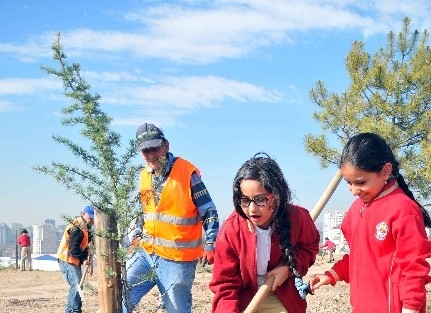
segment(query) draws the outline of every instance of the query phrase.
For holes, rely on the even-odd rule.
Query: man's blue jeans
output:
[[[80,267],[70,263],[64,262],[66,261],[59,260],[59,267],[65,278],[70,287],[68,297],[65,313],[76,312],[81,312],[82,306],[82,302],[80,296],[78,292],[78,285],[82,277],[82,272]]]
[[[156,255],[150,255],[143,249],[136,249],[130,259],[126,262],[127,274],[127,281],[130,288],[130,302],[133,310],[144,295],[146,295],[156,284],[162,296],[163,303],[167,313],[191,313],[192,303],[192,297],[191,290],[195,275],[197,261],[179,262],[165,259]],[[124,297],[123,299],[123,313],[127,313]]]

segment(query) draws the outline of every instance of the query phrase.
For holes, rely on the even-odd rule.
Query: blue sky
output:
[[[306,133],[321,134],[320,126],[311,116],[317,109],[308,98],[308,93],[318,80],[323,80],[330,91],[340,92],[350,84],[343,61],[355,40],[364,41],[367,52],[385,46],[388,30],[399,31],[403,17],[409,16],[415,29],[431,29],[431,4],[428,0],[392,1],[327,0],[237,1],[233,0],[197,1],[64,1],[0,1],[0,123],[2,152],[0,156],[0,222],[20,222],[26,225],[41,223],[44,219],[53,218],[60,222],[60,214],[77,215],[86,203],[49,177],[32,171],[34,165],[48,165],[51,161],[74,162],[72,154],[51,139],[52,135],[59,134],[81,142],[74,130],[61,127],[59,111],[72,103],[63,97],[62,83],[41,70],[40,65],[57,66],[52,60],[50,48],[59,31],[69,63],[80,63],[83,75],[94,91],[102,95],[101,108],[114,118],[112,126],[125,142],[134,137],[136,128],[145,121],[155,123],[163,129],[174,154],[188,159],[200,168],[204,180],[223,219],[232,211],[231,190],[233,177],[242,163],[259,151],[264,151],[279,162],[295,196],[295,202],[311,210],[334,175],[336,168],[321,169],[318,160],[305,152],[303,140]],[[347,209],[353,199],[342,181],[324,210]]]

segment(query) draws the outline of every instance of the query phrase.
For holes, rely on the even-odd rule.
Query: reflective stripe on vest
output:
[[[57,252],[57,257],[61,260],[66,261],[64,262],[75,264],[73,265],[79,266],[80,262],[81,261],[77,258],[73,257],[70,253],[69,244],[69,239],[70,237],[69,230],[73,228],[73,227],[77,227],[78,223],[75,220],[67,226],[63,234],[62,240],[61,240],[59,248]],[[80,228],[84,235],[83,240],[82,240],[80,245],[81,251],[83,251],[87,248],[88,244],[88,231],[84,229]]]
[[[164,258],[177,261],[188,261],[195,260],[202,256],[203,249],[202,230],[202,221],[198,210],[192,200],[190,184],[191,176],[194,171],[199,174],[197,168],[187,161],[181,158],[177,158],[168,177],[165,185],[162,191],[157,208],[155,205],[151,182],[151,175],[145,167],[141,173],[141,183],[140,187],[144,216],[144,227],[142,245],[149,253],[155,253]]]
[[[146,214],[145,215],[145,219],[146,221],[151,220],[157,220],[161,222],[164,222],[172,224],[183,225],[194,225],[199,222],[200,217],[182,218],[174,216],[162,214],[163,213],[148,213]]]

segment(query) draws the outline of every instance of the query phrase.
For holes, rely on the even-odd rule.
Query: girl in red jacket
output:
[[[309,282],[313,290],[328,284],[334,285],[340,280],[350,283],[350,297],[353,313],[381,312],[394,313],[426,313],[426,285],[430,264],[425,260],[431,256],[431,241],[427,240],[425,226],[430,227],[431,223],[429,215],[415,199],[399,170],[399,164],[390,148],[383,138],[373,133],[361,133],[351,138],[343,149],[340,164],[342,174],[352,194],[358,197],[351,206],[342,222],[341,228],[350,248],[350,252],[334,265],[332,269],[324,274],[315,275]]]
[[[210,288],[214,294],[212,305],[212,313],[240,313],[246,308],[257,291],[268,276],[274,276],[272,289],[258,309],[259,313],[281,312],[306,313],[306,304],[307,284],[303,284],[301,278],[314,263],[319,250],[319,234],[307,210],[301,207],[290,204],[291,192],[281,170],[276,162],[265,154],[257,154],[241,166],[233,182],[233,201],[235,210],[222,225],[216,240],[213,273]]]

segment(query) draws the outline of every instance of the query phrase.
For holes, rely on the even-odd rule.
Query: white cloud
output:
[[[157,120],[163,117],[163,124],[173,125],[175,117],[183,115],[201,107],[214,107],[225,101],[250,102],[262,102],[271,103],[283,101],[283,96],[281,92],[276,90],[268,90],[263,87],[246,82],[239,81],[213,76],[197,76],[163,77],[156,80],[143,77],[138,73],[134,74],[122,72],[94,72],[88,71],[82,74],[88,80],[94,80],[98,81],[91,88],[104,96],[101,100],[102,105],[128,106],[136,113],[136,117],[117,118],[114,124],[134,125],[141,115]],[[61,82],[49,79],[24,79],[12,78],[0,80],[0,96],[8,97],[29,96],[51,90],[55,91],[54,95],[47,93],[45,99],[58,103],[58,101],[69,101],[57,94],[61,87]],[[2,101],[0,105],[0,111],[12,110],[11,102]],[[114,116],[122,116],[125,111],[119,109]]]
[[[40,58],[46,58],[51,56],[51,52],[50,48],[52,45],[56,36],[55,32],[46,32],[36,36],[34,35],[28,38],[27,39],[26,43],[20,45],[16,44],[4,43],[0,43],[0,53],[9,54],[16,57],[23,62],[34,62]]]
[[[183,76],[184,70],[176,64],[182,62],[194,64],[214,63],[222,59],[234,59],[260,53],[260,48],[287,43],[291,44],[309,32],[361,32],[366,36],[385,32],[399,26],[404,15],[420,16],[424,24],[430,23],[430,18],[425,16],[431,5],[427,0],[410,1],[408,5],[388,0],[377,1],[329,0],[275,0],[270,2],[258,0],[216,0],[212,1],[179,1],[174,4],[147,3],[145,9],[123,13],[122,18],[126,20],[127,30],[113,27],[101,30],[85,28],[67,30],[60,35],[68,57],[85,60],[83,76],[97,93],[103,95],[103,103],[131,107],[134,111],[126,113],[133,117],[116,119],[116,123],[125,124],[134,123],[142,113],[155,119],[163,114],[170,124],[173,118],[201,107],[214,107],[225,101],[274,103],[284,101],[291,103],[299,102],[294,87],[285,96],[281,91],[268,89],[259,85],[215,76]],[[56,33],[48,31],[28,38],[24,44],[0,43],[0,52],[18,57],[24,62],[33,62],[40,58],[49,58],[52,52],[49,48],[55,39]],[[9,78],[0,80],[0,96],[27,95],[49,90],[61,90],[61,82],[52,78],[30,79]],[[105,65],[117,66],[123,70],[99,72],[92,70],[88,63],[103,60]],[[167,70],[180,73],[178,77],[160,77],[160,73]],[[167,61],[158,63],[156,73],[147,68],[155,63],[154,59]],[[13,102],[9,100],[0,106],[5,108]],[[54,93],[48,97],[60,97]],[[121,16],[116,11],[115,18]],[[263,53],[270,53],[267,48]],[[145,74],[141,68],[146,68]]]
[[[17,95],[30,94],[39,92],[43,92],[47,90],[58,90],[61,86],[61,82],[50,79],[30,78],[8,78],[4,79],[0,79],[0,96],[13,95]]]
[[[0,99],[0,112],[1,112],[17,111],[19,109],[11,103],[6,101],[1,101]]]
[[[154,84],[129,86],[131,84],[125,83],[130,87],[124,87],[109,91],[104,98],[104,102],[120,104],[123,103],[128,105],[143,106],[147,108],[161,108],[159,107],[181,110],[191,110],[202,106],[206,107],[213,106],[222,101],[227,100],[233,100],[243,102],[247,101],[268,102],[276,102],[282,100],[282,94],[275,90],[266,90],[265,88],[248,83],[212,76],[190,76],[186,77],[170,77],[164,78]]]
[[[113,58],[119,57],[121,53],[137,58],[154,58],[189,63],[211,63],[224,58],[240,58],[253,53],[260,48],[285,42],[291,42],[297,33],[306,33],[312,31],[355,31],[368,36],[378,33],[386,32],[399,24],[405,15],[413,19],[420,16],[424,25],[430,25],[430,17],[424,15],[430,11],[431,3],[425,0],[418,0],[401,3],[390,0],[375,1],[303,0],[274,0],[269,2],[257,0],[231,1],[185,1],[174,4],[148,4],[140,11],[127,12],[122,16],[127,22],[127,29],[109,29],[105,30],[89,29],[80,29],[70,30],[62,34],[62,41],[71,55],[90,54],[98,55],[109,54]],[[55,35],[53,32],[41,34],[39,38],[31,38],[23,45],[0,44],[0,52],[15,54],[26,60],[36,57],[46,57]]]
[[[114,105],[119,107],[115,114],[114,125],[137,125],[137,121],[142,121],[142,116],[149,120],[162,125],[174,125],[177,117],[187,114],[194,110],[204,107],[215,107],[223,103],[235,102],[256,103],[274,103],[283,101],[283,94],[277,90],[269,90],[262,87],[245,82],[238,81],[212,76],[184,76],[180,77],[164,77],[147,84],[137,83],[132,77],[132,81],[124,81],[119,85],[105,86],[101,103],[105,105]],[[126,111],[120,108],[125,106],[129,107]]]
[[[108,72],[109,71],[99,72],[83,70],[82,75],[88,80],[111,83],[112,82],[121,82],[125,81],[129,82],[152,83],[155,81],[149,77],[145,77],[142,72],[137,71],[132,73],[124,71],[120,71],[116,72],[112,71]]]

